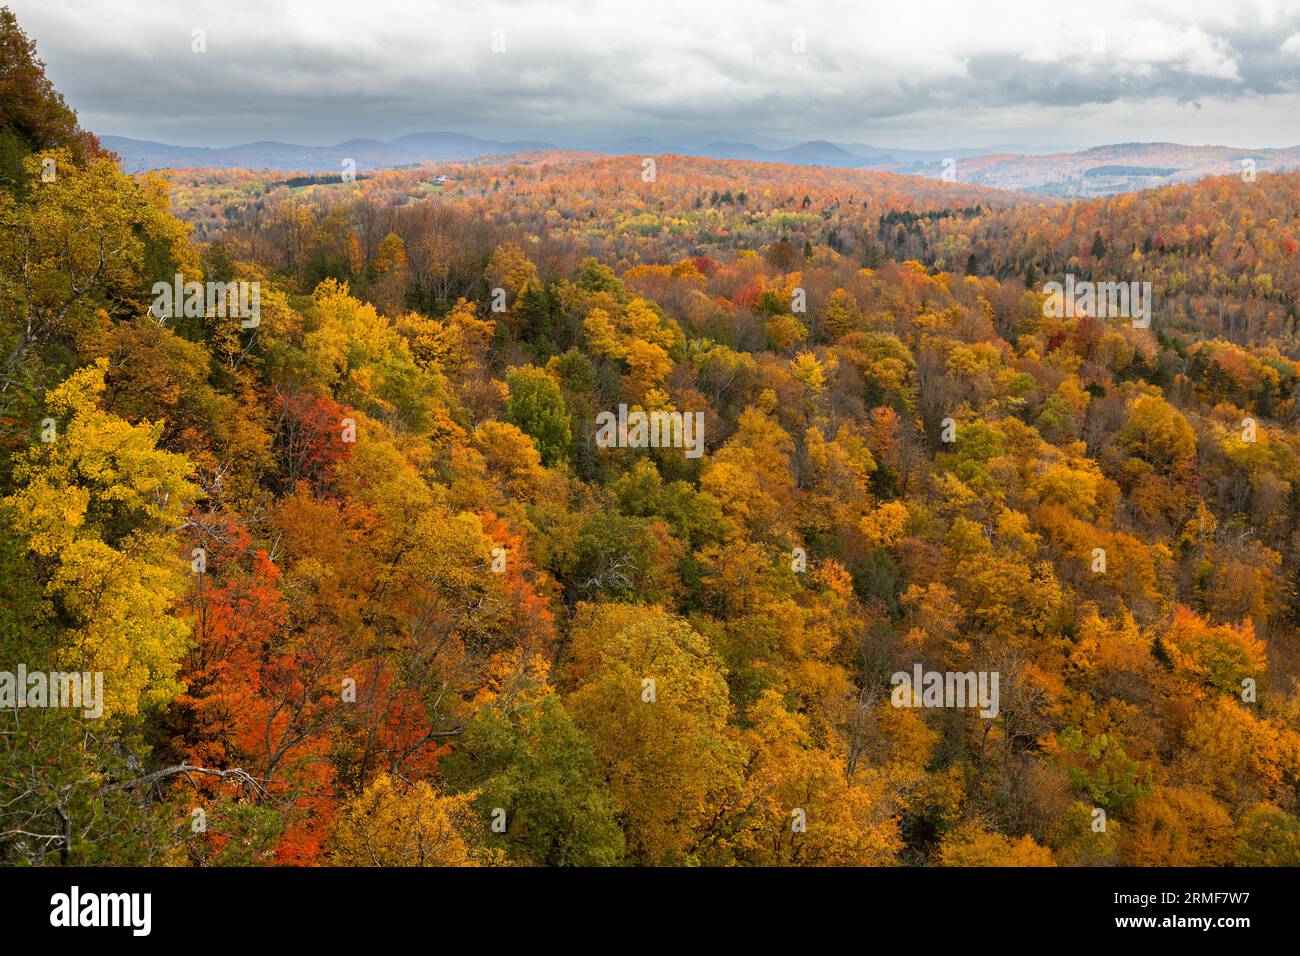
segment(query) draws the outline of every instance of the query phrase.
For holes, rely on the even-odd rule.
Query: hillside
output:
[[[8,10],[0,20],[9,107],[0,153],[0,659],[29,674],[99,674],[103,694],[82,706],[0,698],[0,863],[16,866],[1300,866],[1300,347],[1296,330],[1299,172],[1268,172],[1073,203],[887,172],[678,156],[604,156],[556,151],[364,172],[356,181],[231,168],[130,175],[77,123]],[[1149,319],[1061,302],[1066,280],[1150,283]],[[1155,164],[1156,156],[1103,154],[1089,163]]]

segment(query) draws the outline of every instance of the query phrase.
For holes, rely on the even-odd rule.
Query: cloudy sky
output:
[[[913,0],[785,0],[513,0],[129,0],[0,0],[10,5],[46,60],[50,77],[93,131],[185,145],[230,145],[264,138],[326,146],[354,137],[392,138],[416,131],[451,130],[498,139],[532,138],[571,146],[640,137],[687,146],[722,139],[777,145],[815,139],[921,149],[1014,144],[1084,146],[1139,139],[1260,147],[1300,145],[1300,0],[1180,0],[1176,2]],[[194,52],[196,30],[205,30],[206,52]]]

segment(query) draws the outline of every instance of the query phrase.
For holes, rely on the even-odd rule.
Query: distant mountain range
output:
[[[1300,146],[1281,149],[1247,149],[1219,146],[1191,146],[1169,143],[1124,143],[1044,155],[997,153],[956,160],[953,171],[958,182],[1047,195],[1080,197],[1109,195],[1179,183],[1189,183],[1214,175],[1254,175],[1260,172],[1300,169]],[[895,167],[894,172],[913,172],[932,177],[943,175],[943,163],[925,162],[909,168]]]
[[[1096,196],[1125,192],[1251,169],[1256,172],[1300,168],[1300,147],[1252,150],[1218,146],[1189,146],[1167,143],[1129,143],[1073,151],[1048,151],[1014,146],[977,149],[914,150],[814,141],[783,148],[767,148],[744,142],[715,142],[699,147],[682,147],[642,138],[585,146],[583,151],[620,155],[657,155],[667,153],[735,160],[866,169],[941,178],[946,175],[964,183],[1056,196]],[[453,132],[422,132],[389,141],[358,139],[323,147],[264,141],[223,148],[177,146],[110,135],[101,138],[105,146],[118,154],[128,172],[167,168],[251,168],[313,173],[338,172],[351,159],[359,171],[571,148],[530,140],[496,141]]]
[[[221,148],[176,146],[109,135],[101,137],[102,144],[118,154],[128,172],[167,168],[233,168],[270,169],[300,172],[339,172],[345,160],[352,159],[359,169],[396,167],[431,161],[459,161],[497,154],[508,154],[556,149],[551,144],[528,141],[491,141],[463,134],[446,132],[427,132],[408,135],[388,142],[370,139],[353,139],[334,146],[317,147],[270,141],[262,141]]]
[[[453,132],[414,133],[388,142],[371,139],[355,139],[333,146],[322,147],[266,141],[221,148],[178,146],[111,135],[102,137],[102,142],[122,158],[125,168],[132,172],[163,168],[224,167],[270,169],[300,172],[336,172],[345,159],[352,159],[359,168],[388,168],[433,161],[454,161],[525,152],[566,150],[574,147],[535,141],[496,141]],[[993,152],[1006,152],[1014,147],[947,150],[888,149],[862,144],[836,144],[824,141],[812,141],[785,148],[767,148],[744,142],[715,142],[699,147],[681,146],[641,137],[579,147],[584,151],[618,155],[657,155],[666,153],[728,159],[851,168],[940,162],[944,157],[972,157]]]

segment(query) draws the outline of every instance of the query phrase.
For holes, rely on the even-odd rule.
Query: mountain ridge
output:
[[[266,139],[227,147],[177,146],[158,141],[107,135],[101,141],[118,155],[128,173],[170,168],[245,168],[307,173],[336,173],[351,161],[358,170],[396,168],[432,162],[454,162],[543,151],[590,152],[612,155],[672,154],[720,159],[872,170],[941,178],[1015,191],[1064,197],[1110,195],[1248,170],[1252,173],[1300,168],[1300,147],[1254,149],[1223,146],[1191,146],[1168,142],[1110,144],[1048,153],[965,148],[934,150],[890,149],[860,143],[842,144],[817,139],[782,148],[766,148],[749,142],[717,140],[697,147],[670,145],[643,136],[579,148],[535,140],[493,140],[453,131],[422,131],[387,140],[353,138],[331,146],[310,146]]]

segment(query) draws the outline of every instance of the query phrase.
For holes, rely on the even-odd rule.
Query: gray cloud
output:
[[[1009,141],[1085,145],[1131,138],[1278,146],[1300,144],[1300,0],[1235,4],[1216,2],[1110,2],[1052,7],[1020,0],[989,10],[967,3],[882,4],[832,0],[795,6],[766,0],[659,0],[652,4],[567,0],[504,3],[319,0],[272,5],[256,0],[8,0],[83,122],[95,131],[206,146],[269,138],[326,145],[353,137],[388,137],[439,128],[504,139],[537,138],[565,144],[639,135],[680,142],[740,138],[763,142],[826,139],[906,146],[981,145]],[[207,52],[190,51],[194,29],[206,30]],[[493,37],[504,40],[504,52],[493,52]]]

